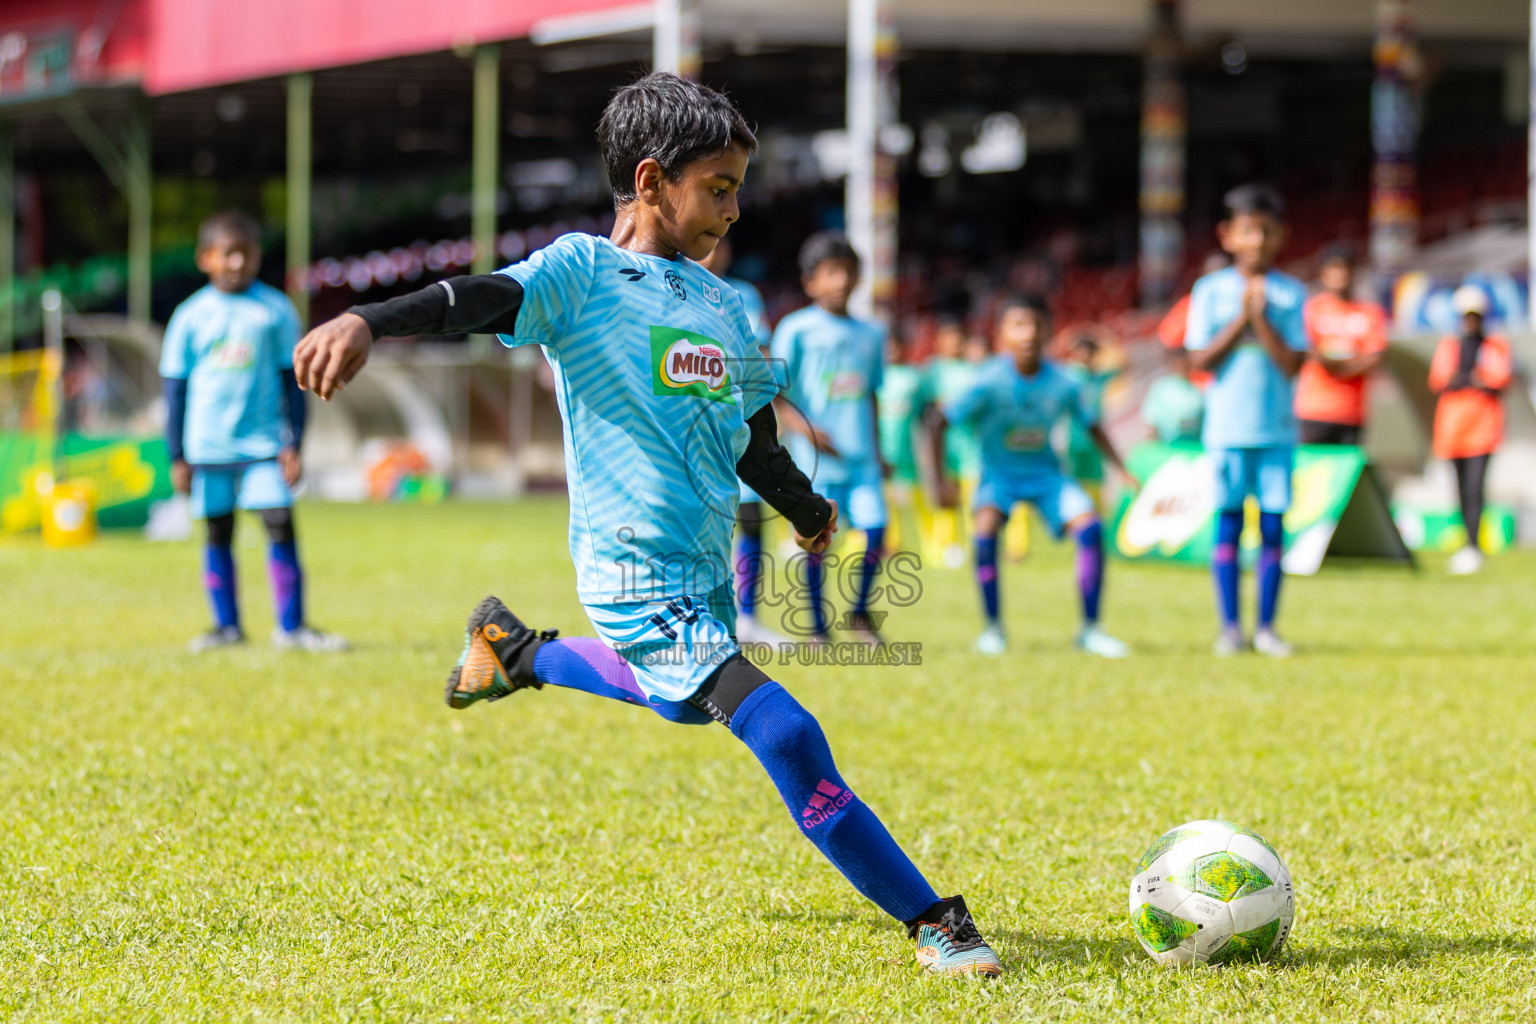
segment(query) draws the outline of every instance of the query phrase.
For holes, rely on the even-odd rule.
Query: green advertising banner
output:
[[[1319,569],[1325,557],[1383,558],[1412,564],[1412,556],[1393,523],[1384,489],[1361,448],[1349,446],[1305,446],[1298,448],[1292,482],[1293,502],[1285,518],[1286,551],[1282,565],[1287,574],[1310,575]],[[1121,557],[1132,560],[1161,560],[1208,565],[1214,542],[1214,476],[1212,466],[1199,445],[1149,442],[1131,450],[1126,465],[1142,484],[1140,491],[1122,498],[1114,520],[1112,549]],[[1252,560],[1258,549],[1258,512],[1250,499],[1241,544],[1245,559]]]
[[[151,504],[172,495],[167,451],[163,440],[128,437],[93,437],[66,434],[60,447],[62,473],[71,481],[89,483],[95,496],[98,524],[104,528],[145,526]],[[0,434],[0,532],[17,532],[38,528],[40,512],[37,499],[40,490],[46,490],[54,472],[51,442],[37,434]]]

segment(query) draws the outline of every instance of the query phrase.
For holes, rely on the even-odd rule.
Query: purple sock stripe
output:
[[[1081,597],[1084,620],[1090,623],[1097,622],[1099,615],[1099,605],[1102,588],[1104,561],[1101,547],[1090,545],[1079,548],[1077,560],[1077,580]]]
[[[565,640],[551,641],[565,646],[591,668],[604,683],[627,694],[626,698],[640,704],[648,703],[647,698],[636,682],[631,666],[610,648],[595,638],[579,637]]]
[[[296,549],[292,542],[272,546],[268,564],[268,573],[272,588],[276,615],[279,626],[285,631],[297,630],[303,623],[302,584],[302,571],[297,560]]]

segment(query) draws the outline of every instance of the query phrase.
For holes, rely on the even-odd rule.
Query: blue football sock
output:
[[[997,552],[998,542],[996,537],[979,537],[975,539],[974,550],[976,579],[981,592],[986,618],[989,623],[998,623],[1000,606],[997,560]]]
[[[534,656],[533,671],[536,678],[543,683],[583,691],[594,695],[650,708],[669,720],[681,724],[706,724],[713,721],[708,715],[686,703],[651,701],[639,687],[629,663],[599,640],[587,637],[550,640],[542,644]]]
[[[1212,568],[1217,591],[1219,609],[1224,628],[1239,625],[1239,586],[1240,572],[1238,547],[1243,525],[1243,511],[1219,511],[1217,525],[1217,536],[1213,555]]]
[[[1279,593],[1283,576],[1281,566],[1283,551],[1283,517],[1280,513],[1266,513],[1260,514],[1261,548],[1257,570],[1259,586],[1259,612],[1258,623],[1260,627],[1271,627],[1277,610]]]
[[[1101,524],[1096,518],[1078,532],[1077,575],[1081,598],[1084,622],[1091,625],[1098,622],[1104,569]]]
[[[236,574],[231,545],[208,543],[205,549],[205,562],[204,585],[208,595],[216,627],[221,629],[232,626],[239,627],[239,616],[236,589]]]
[[[857,603],[854,609],[855,613],[862,615],[868,612],[870,596],[878,572],[884,544],[884,527],[877,527],[866,530],[867,545],[861,561]]]
[[[761,538],[742,533],[738,538],[736,561],[736,592],[740,613],[745,616],[754,616],[762,567],[762,547]]]
[[[752,692],[732,716],[730,730],[752,750],[774,783],[800,830],[855,888],[897,921],[913,920],[940,899],[873,812],[855,796],[838,773],[825,737],[817,721],[777,682],[767,682]]]
[[[806,563],[807,585],[814,626],[814,633],[819,636],[827,633],[827,619],[823,596],[823,555],[814,553],[808,555]]]
[[[283,631],[290,632],[304,624],[303,596],[303,577],[297,554],[296,541],[288,540],[270,545],[268,568],[278,624]]]

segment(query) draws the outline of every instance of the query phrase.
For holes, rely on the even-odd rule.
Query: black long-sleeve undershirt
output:
[[[375,340],[383,337],[406,337],[423,334],[478,333],[513,334],[525,291],[519,281],[502,274],[461,276],[437,282],[423,289],[378,303],[356,306],[347,310],[365,320]]]
[[[831,503],[815,491],[810,481],[795,463],[786,448],[779,444],[777,422],[772,406],[768,403],[747,420],[750,431],[748,445],[736,467],[738,476],[773,508],[787,518],[801,537],[816,537],[832,519]]]

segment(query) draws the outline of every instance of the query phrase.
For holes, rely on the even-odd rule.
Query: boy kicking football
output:
[[[1041,357],[1049,326],[1049,313],[1041,300],[1016,296],[1005,300],[998,310],[997,337],[1000,354],[986,364],[973,383],[934,414],[934,462],[941,467],[948,424],[969,425],[976,431],[982,475],[973,500],[976,576],[987,622],[975,645],[979,653],[999,656],[1008,646],[1000,615],[997,558],[998,537],[1012,508],[1019,503],[1031,503],[1058,537],[1070,532],[1078,546],[1077,573],[1083,620],[1075,645],[1087,654],[1117,659],[1131,653],[1125,644],[1101,630],[1098,623],[1104,564],[1102,526],[1093,500],[1064,470],[1051,444],[1051,432],[1058,423],[1069,420],[1078,424],[1115,468],[1126,475],[1120,458],[1097,421],[1097,402],[1059,364]],[[956,489],[953,481],[943,480],[944,501],[953,505]]]
[[[801,831],[858,890],[909,929],[920,965],[939,973],[1000,974],[1001,962],[979,934],[961,896],[942,900],[838,771],[818,722],[787,692],[744,658],[735,644],[730,549],[740,478],[786,518],[803,550],[822,552],[837,529],[837,507],[819,496],[777,441],[773,382],[736,294],[699,265],[739,216],[736,196],[757,141],[736,108],[719,92],[658,72],[618,91],[602,116],[597,137],[615,194],[617,218],[609,239],[569,233],[525,261],[494,274],[455,278],[383,303],[356,308],[310,333],[297,349],[295,364],[304,384],[328,399],[363,367],[373,340],[383,336],[469,331],[498,333],[506,345],[540,344],[556,375],[571,503],[570,546],[581,599],[600,640],[533,631],[495,597],[485,598],[468,618],[465,650],[448,677],[447,701],[456,708],[551,684],[646,706],[679,724],[722,723],[751,750],[768,773]]]

